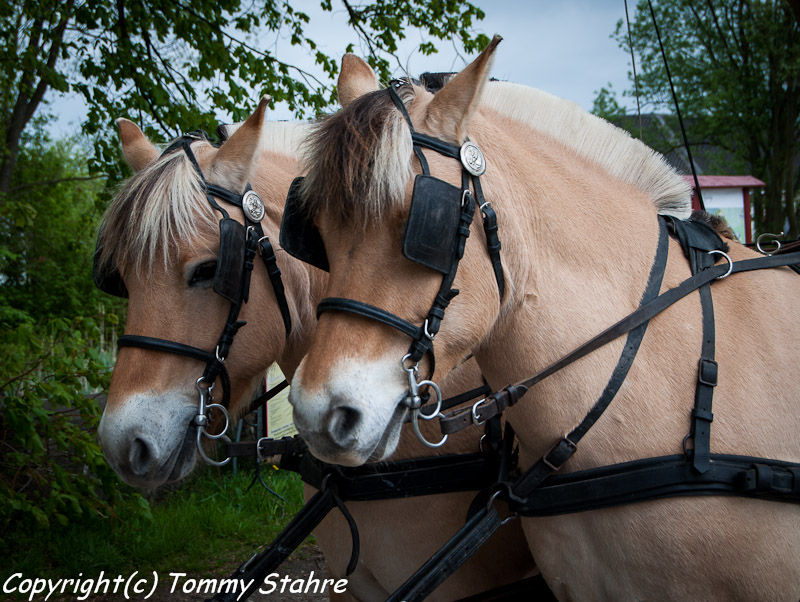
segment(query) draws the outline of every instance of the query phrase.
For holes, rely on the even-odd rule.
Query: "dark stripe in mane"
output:
[[[342,220],[380,214],[382,207],[397,200],[392,193],[398,187],[387,184],[392,178],[402,174],[403,165],[391,161],[392,153],[386,149],[398,142],[394,129],[400,116],[385,89],[360,96],[342,110],[323,118],[315,127],[305,144],[305,157],[309,170],[302,190],[304,208],[311,216],[321,211]],[[413,86],[403,86],[400,92],[406,102],[413,94]],[[403,121],[409,144],[409,150],[401,160],[410,165],[410,131]]]

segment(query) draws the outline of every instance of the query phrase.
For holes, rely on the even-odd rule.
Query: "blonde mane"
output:
[[[407,182],[411,178],[412,152],[411,134],[407,124],[386,93],[382,91],[363,95],[344,109],[325,118],[314,127],[304,145],[305,162],[308,172],[303,188],[304,206],[309,213],[322,211],[342,219],[359,216],[365,219],[380,219],[383,210],[401,203]],[[691,215],[691,189],[661,155],[616,126],[585,111],[577,104],[523,85],[494,81],[484,88],[482,105],[529,126],[563,143],[580,156],[601,166],[611,174],[643,191],[651,200],[659,213],[685,219]],[[407,106],[421,87],[408,85],[396,89]]]
[[[113,266],[129,266],[137,271],[152,270],[157,258],[167,268],[171,254],[177,250],[179,241],[190,241],[193,245],[201,231],[213,231],[220,217],[205,199],[202,180],[183,151],[177,151],[161,156],[124,183],[107,210],[101,223],[98,241],[100,270],[107,270]],[[307,124],[296,122],[264,122],[258,151],[267,151],[297,158],[299,145]],[[225,127],[227,138],[234,133],[240,124]],[[196,149],[209,143],[201,141],[191,144]]]
[[[508,117],[524,123],[572,148],[578,155],[601,166],[613,175],[643,191],[656,206],[660,214],[671,215],[684,219],[691,215],[691,188],[661,155],[630,135],[625,131],[600,118],[585,111],[577,104],[527,86],[506,82],[492,82],[484,89],[483,104]]]

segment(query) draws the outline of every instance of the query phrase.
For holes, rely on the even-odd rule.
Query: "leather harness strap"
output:
[[[795,503],[800,502],[800,465],[761,458],[716,454],[709,454],[709,469],[701,472],[696,469],[689,456],[679,455],[650,458],[563,474],[552,474],[524,499],[511,499],[510,506],[513,511],[524,516],[550,516],[580,512],[669,497],[718,495],[748,497]]]
[[[784,267],[800,264],[800,253],[791,254],[761,257],[735,262],[731,265],[718,265],[700,272],[685,280],[679,285],[663,293],[652,301],[643,305],[638,309],[536,374],[514,385],[510,385],[486,398],[485,402],[475,409],[475,416],[479,423],[501,414],[509,406],[513,405],[534,385],[581,358],[649,320],[668,307],[696,290],[705,284],[709,284],[729,272],[733,274],[769,268]],[[473,417],[469,415],[465,416],[463,411],[455,412],[441,420],[442,432],[446,434],[459,431],[473,424]]]
[[[553,475],[576,451],[578,442],[612,400],[604,393],[581,423],[569,435],[558,440],[548,452],[519,477],[499,478],[494,495],[431,559],[391,597],[392,601],[420,601],[457,568],[495,532],[501,524],[491,503],[495,496],[506,499],[512,511],[524,516],[540,516],[580,511],[682,495],[736,495],[796,503],[800,503],[800,465],[776,460],[715,454],[708,454],[709,468],[705,469],[704,459],[698,466],[688,460],[695,452],[684,455],[654,458],[560,475]],[[698,288],[710,285],[717,278],[739,272],[800,264],[800,253],[782,257],[764,257],[711,267],[699,271],[680,285],[649,301],[652,291],[647,291],[638,310],[539,373],[488,397],[487,403],[472,409],[468,417],[463,410],[442,421],[446,425],[464,425],[497,419],[505,407],[512,405],[531,387],[553,373],[617,337],[644,328],[649,320],[661,311]],[[510,455],[513,430],[508,423],[503,446],[505,456]],[[710,399],[701,401],[693,416],[710,410]],[[627,372],[625,350],[614,372]],[[699,378],[712,382],[711,375],[702,365]],[[703,344],[702,357],[707,360],[711,352],[708,342]],[[613,375],[605,391],[614,390]],[[706,437],[695,430],[692,434],[697,440]],[[654,265],[647,289],[653,284]],[[709,340],[707,328],[703,340]]]

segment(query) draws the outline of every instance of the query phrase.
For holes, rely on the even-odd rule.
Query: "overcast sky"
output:
[[[486,18],[477,24],[477,28],[490,36],[496,33],[505,38],[497,50],[492,75],[497,78],[526,84],[574,101],[589,111],[597,90],[611,82],[622,103],[621,92],[628,88],[627,74],[630,69],[630,58],[610,37],[618,20],[625,17],[623,0],[472,0],[486,12]],[[311,15],[311,21],[306,28],[307,36],[317,42],[321,50],[335,57],[340,57],[348,42],[355,41],[346,24],[347,14],[333,0],[334,14],[321,12],[318,0],[297,0],[293,5]],[[414,51],[421,38],[412,32],[398,53],[412,75],[427,71],[458,71],[465,65],[449,42],[437,42],[440,53],[426,57]],[[59,120],[53,129],[55,134],[75,133],[85,112],[77,98],[60,100],[52,106]],[[284,38],[270,42],[270,50],[277,51],[280,59],[313,70],[313,62],[300,50],[290,45]],[[270,114],[271,119],[291,119],[291,113],[282,106]],[[635,101],[627,100],[622,104],[629,105]]]

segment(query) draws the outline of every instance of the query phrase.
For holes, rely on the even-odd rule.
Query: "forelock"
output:
[[[203,184],[195,169],[184,152],[177,150],[161,157],[125,182],[110,205],[101,222],[98,240],[100,270],[130,266],[138,272],[152,270],[157,260],[162,260],[165,270],[180,242],[196,240],[201,229],[213,226],[217,221],[210,205],[204,201]]]
[[[304,156],[308,171],[302,190],[303,204],[308,213],[323,212],[341,220],[359,218],[366,220],[380,219],[382,213],[403,202],[406,186],[412,175],[411,160],[413,149],[409,127],[386,91],[381,90],[358,97],[344,109],[320,120],[306,140]],[[397,90],[407,105],[414,96],[413,86],[406,85]]]

